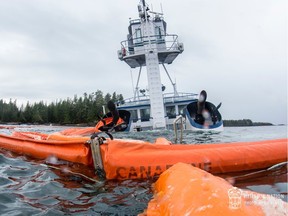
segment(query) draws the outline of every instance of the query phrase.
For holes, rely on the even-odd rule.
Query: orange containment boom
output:
[[[107,179],[142,179],[158,177],[160,174],[173,165],[179,162],[187,163],[205,170],[214,174],[227,173],[242,171],[254,170],[267,168],[278,163],[287,161],[287,138],[274,140],[248,142],[228,143],[200,144],[173,144],[164,138],[159,138],[153,143],[137,140],[114,139],[114,140],[107,139],[103,144],[96,145],[96,149],[92,156],[90,137],[79,136],[67,136],[63,132],[50,134],[43,134],[35,132],[20,132],[14,131],[11,136],[4,135],[0,135],[0,147],[8,150],[42,159],[46,158],[53,155],[60,159],[87,165],[94,165],[97,169],[99,165],[105,171]],[[67,133],[71,134],[72,130],[66,130]]]
[[[101,145],[101,150],[103,163],[106,174],[106,178],[111,179],[138,179],[158,177],[160,174],[173,165],[179,162],[187,163],[205,170],[214,174],[253,170],[262,169],[267,168],[278,163],[287,161],[287,139],[269,140],[265,141],[232,143],[188,145],[171,144],[164,138],[156,140],[154,144],[142,141],[130,140],[108,140],[106,144]]]
[[[202,216],[206,215],[221,216],[227,215],[244,216],[284,215],[287,215],[288,204],[280,199],[273,196],[240,189],[232,186],[226,181],[220,177],[216,177],[200,169],[184,163],[177,163],[177,164],[165,171],[156,182],[154,188],[154,197],[148,204],[148,208],[142,216],[146,215],[148,216],[173,215]]]
[[[54,134],[54,138],[60,138],[57,140],[49,140],[49,135],[45,134],[29,132],[28,133],[22,132],[14,132],[13,136],[9,136],[0,134],[0,147],[20,154],[23,154],[34,157],[34,158],[45,159],[50,156],[55,156],[60,159],[86,165],[91,165],[93,164],[90,147],[86,142],[89,138],[70,137],[68,141],[66,136],[66,140],[60,135],[57,137]]]

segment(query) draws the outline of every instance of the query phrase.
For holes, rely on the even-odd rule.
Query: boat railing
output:
[[[193,93],[190,93],[178,92],[176,96],[175,93],[167,93],[163,94],[163,99],[164,103],[172,103],[180,101],[194,100],[197,98],[197,94]],[[127,105],[131,106],[136,105],[134,106],[145,105],[149,105],[150,103],[149,95],[141,95],[141,96],[134,98],[136,97],[133,97],[125,99],[124,100],[122,103],[123,106]]]
[[[184,117],[182,115],[178,115],[180,116],[177,116],[175,120],[174,119],[173,124],[175,139],[175,143],[177,143],[178,139],[178,130],[180,126],[180,138],[179,140],[181,144],[183,140],[183,127]]]
[[[122,105],[125,105],[123,106],[127,105],[131,106],[135,105],[139,106],[137,105],[143,105],[150,104],[150,102],[149,95],[142,95],[144,96],[140,96],[136,98],[134,97],[128,98],[123,100]]]
[[[178,92],[176,96],[175,93],[167,93],[163,94],[164,103],[169,103],[169,102],[173,103],[178,101],[187,100],[195,100],[197,98],[198,94],[192,93],[190,93]]]
[[[151,44],[155,44],[156,46],[150,48],[153,50],[160,52],[182,52],[183,50],[183,44],[178,42],[178,35],[174,34],[168,34],[166,35],[157,35],[138,37],[134,37],[130,39],[122,41],[121,44],[121,50],[123,58],[128,57],[134,55],[138,55],[145,54],[145,46],[143,45]]]

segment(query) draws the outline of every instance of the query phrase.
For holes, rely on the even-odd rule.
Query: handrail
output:
[[[178,98],[182,98],[197,99],[198,94],[194,93],[178,92],[178,96],[177,94],[176,97],[174,93],[164,93],[163,95],[163,99],[165,100],[173,98],[173,99]],[[135,97],[132,97],[124,99],[124,101],[125,103],[130,102],[136,102],[145,101],[149,101],[149,94],[145,95],[139,95],[139,98],[138,96],[136,101],[134,98]]]
[[[173,121],[173,125],[175,137],[175,143],[177,143],[178,137],[178,131],[177,124],[180,120],[180,133],[181,131],[180,139],[180,143],[182,143],[183,139],[183,121],[184,117],[182,115],[178,115],[180,116],[177,116],[175,120]]]
[[[181,100],[193,100],[197,99],[197,95],[199,94],[191,93],[178,92],[178,96],[173,93],[164,93],[163,96],[163,102],[166,103],[171,102],[175,102]],[[149,104],[150,98],[149,100],[149,95],[139,95],[136,99],[136,101],[134,97],[127,98],[122,101],[122,104],[120,101],[119,104],[120,107],[124,105],[124,106],[128,104],[137,106],[138,105],[149,105],[150,103]]]
[[[126,56],[133,55],[135,54],[134,49],[137,48],[143,47],[143,53],[144,51],[144,45],[149,43],[150,40],[151,44],[165,44],[165,47],[163,47],[163,51],[180,51],[178,46],[178,35],[174,34],[168,34],[166,35],[157,35],[147,36],[137,37],[126,40],[120,42],[122,50],[124,50]],[[137,52],[138,52],[139,55],[139,49]]]

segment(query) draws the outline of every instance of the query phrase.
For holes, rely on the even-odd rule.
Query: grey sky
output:
[[[165,19],[168,25],[167,31],[171,34],[176,33],[184,44],[185,51],[167,68],[171,73],[172,79],[177,81],[177,88],[179,92],[193,92],[198,93],[204,88],[208,93],[208,100],[216,104],[222,102],[221,112],[224,119],[236,119],[249,118],[255,121],[266,121],[274,123],[287,123],[287,4],[285,0],[169,0],[164,0],[162,4]],[[121,93],[126,97],[133,96],[130,69],[125,63],[118,60],[116,52],[120,47],[120,41],[126,39],[129,18],[137,18],[137,8],[138,0],[127,0],[123,1],[109,0],[101,1],[87,0],[0,0],[0,99],[16,99],[20,103],[32,102],[41,100],[49,102],[59,99],[73,98],[75,94],[82,96],[84,92],[91,93],[98,89],[106,93]],[[147,3],[152,4],[154,11],[160,11],[160,0],[151,0]],[[162,83],[166,85],[167,92],[173,90],[162,70]],[[146,76],[143,75],[140,87],[147,88]],[[138,70],[132,70],[134,84],[136,81]]]

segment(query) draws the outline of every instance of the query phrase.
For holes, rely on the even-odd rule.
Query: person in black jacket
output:
[[[119,113],[113,101],[109,100],[111,101],[108,101],[107,105],[108,109],[111,113],[113,118],[113,125],[110,126],[113,127],[117,124],[117,123],[119,119]]]

